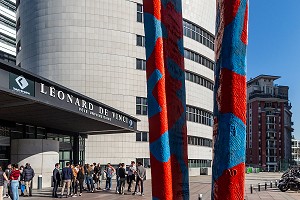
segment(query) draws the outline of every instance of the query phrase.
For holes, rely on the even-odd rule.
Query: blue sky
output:
[[[248,72],[247,76],[248,80],[260,74],[277,75],[282,77],[275,82],[276,84],[289,86],[289,97],[293,107],[292,107],[294,126],[294,134],[296,139],[300,139],[300,73],[299,63],[300,53],[300,17],[299,12],[300,4],[300,0],[288,0],[284,1],[278,0],[250,0],[249,33],[248,60]]]

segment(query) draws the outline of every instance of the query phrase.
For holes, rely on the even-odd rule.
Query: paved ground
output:
[[[257,174],[246,174],[246,190],[245,188],[246,195],[246,200],[300,200],[300,193],[292,191],[282,192],[275,188],[275,184],[273,182],[273,188],[270,188],[270,181],[274,181],[280,178],[281,174],[277,173],[261,173]],[[91,200],[96,199],[101,199],[118,200],[122,199],[127,200],[133,200],[137,199],[142,200],[147,199],[151,199],[151,189],[150,187],[151,183],[150,179],[145,182],[145,196],[134,196],[130,194],[132,193],[127,193],[123,196],[114,193],[114,191],[98,191],[95,193],[83,193],[83,197],[78,197],[77,199]],[[203,194],[203,200],[210,200],[211,182],[211,176],[200,176],[196,177],[190,177],[190,188],[191,200],[198,200],[198,194]],[[35,191],[33,198],[19,198],[22,199],[43,200],[50,199],[51,194],[50,189],[45,189],[40,192]],[[267,190],[264,189],[264,185],[259,193],[257,188],[258,183],[265,184],[265,182],[268,182],[268,186]],[[253,194],[250,193],[250,185],[253,184],[254,186]]]

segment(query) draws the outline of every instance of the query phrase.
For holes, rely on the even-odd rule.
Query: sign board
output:
[[[18,75],[13,73],[9,73],[9,89],[13,90],[13,91],[21,93],[26,95],[35,96],[35,89],[34,82],[31,80],[27,78],[22,75]]]

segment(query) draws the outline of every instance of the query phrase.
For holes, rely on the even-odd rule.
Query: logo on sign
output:
[[[15,80],[18,85],[22,90],[26,88],[29,84],[26,79],[22,76],[20,76],[15,79]]]

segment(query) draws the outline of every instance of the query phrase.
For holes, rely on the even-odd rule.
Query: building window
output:
[[[146,60],[140,59],[137,58],[136,61],[136,69],[142,70],[146,70]]]
[[[148,142],[149,140],[149,136],[148,132],[137,132],[136,135],[136,141],[143,142]]]
[[[16,47],[16,39],[7,35],[3,33],[0,33],[0,40],[1,42],[6,44],[12,47]]]
[[[189,71],[187,71],[186,70],[185,75],[186,80],[190,81],[203,86],[211,90],[215,89],[214,88],[214,84],[213,81],[212,81],[197,74]]]
[[[136,35],[136,41],[137,41],[136,45],[139,46],[145,47],[145,37],[140,35]]]
[[[199,146],[212,147],[212,140],[210,139],[200,137],[192,136],[188,136],[188,144],[193,145]]]
[[[214,70],[215,66],[214,61],[213,61],[198,53],[191,50],[185,48],[184,51],[184,57],[187,59],[191,60],[200,64],[212,70]]]
[[[11,1],[7,0],[0,0],[0,4],[1,6],[6,8],[10,10],[11,11],[16,12],[16,4]]]
[[[136,158],[136,163],[141,162],[145,168],[150,168],[150,158]]]
[[[186,110],[187,108],[186,115],[187,121],[195,122],[198,123],[203,124],[208,126],[212,126],[213,124],[213,113],[196,107],[187,105]]]
[[[141,115],[147,115],[148,111],[147,100],[147,98],[141,97],[136,97],[136,114]]]
[[[190,159],[189,158],[188,163],[189,168],[198,168],[207,167],[211,167],[212,160],[195,159],[194,159]]]
[[[8,62],[13,63],[15,64],[16,62],[16,57],[7,53],[6,53],[2,51],[0,51],[0,60],[4,60]]]
[[[184,36],[188,37],[206,46],[212,50],[214,50],[214,35],[210,33],[209,32],[198,25],[195,24],[185,19],[183,21],[183,29]]]
[[[141,4],[137,4],[137,22],[139,22],[143,23],[144,22],[143,15],[143,5]]]
[[[15,30],[16,28],[16,22],[13,20],[1,14],[0,15],[0,24],[1,24],[7,27]]]

